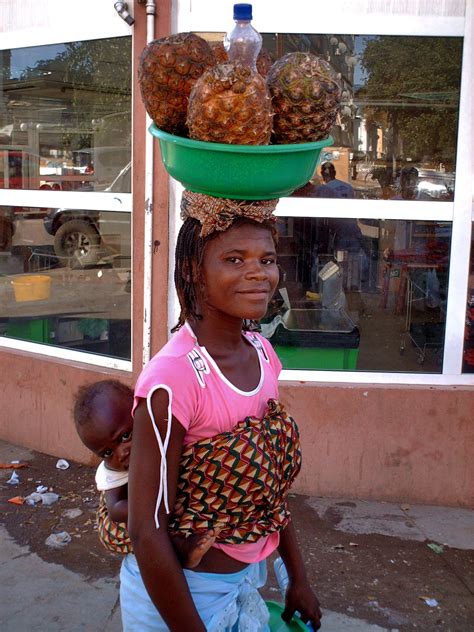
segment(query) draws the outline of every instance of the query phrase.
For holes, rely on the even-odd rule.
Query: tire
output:
[[[99,259],[100,236],[94,227],[82,220],[74,219],[62,224],[57,231],[54,238],[54,249],[57,256],[63,260],[68,259],[68,265],[82,267],[96,264]]]

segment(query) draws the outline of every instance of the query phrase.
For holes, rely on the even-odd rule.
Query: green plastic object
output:
[[[50,342],[50,324],[49,319],[36,319],[28,320],[10,320],[7,325],[6,332],[6,336],[23,340],[42,343],[46,343]]]
[[[271,632],[308,632],[308,627],[299,619],[295,617],[288,623],[287,623],[281,619],[281,615],[285,609],[282,604],[272,601],[265,601],[270,614],[269,625]]]
[[[277,343],[275,350],[282,364],[284,369],[317,370],[356,370],[359,348],[341,348],[337,349],[310,347],[299,347],[279,345]]]
[[[198,141],[169,134],[152,124],[148,130],[159,139],[163,163],[168,173],[188,190],[213,196],[234,199],[271,199],[288,196],[296,189],[306,184],[314,174],[322,148],[333,144],[332,136],[317,142],[277,145],[236,145]]]

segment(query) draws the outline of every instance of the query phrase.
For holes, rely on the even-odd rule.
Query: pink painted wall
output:
[[[280,388],[281,398],[299,424],[303,451],[303,467],[294,490],[308,495],[336,496],[445,505],[474,507],[474,387],[425,387],[318,385],[287,383]]]
[[[281,398],[299,424],[303,451],[303,469],[293,490],[310,495],[357,498],[444,505],[474,507],[474,387],[429,388],[422,387],[368,386],[281,383]],[[76,366],[53,359],[27,356],[18,352],[2,352],[3,376],[3,394],[0,398],[0,437],[5,440],[56,456],[91,465],[97,462],[82,445],[76,435],[71,416],[72,396],[79,384],[100,379],[111,374],[132,385],[133,379],[130,374]]]

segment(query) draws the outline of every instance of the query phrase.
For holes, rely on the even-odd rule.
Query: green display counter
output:
[[[272,332],[268,337],[279,357],[284,369],[333,370],[356,370],[360,339],[359,331],[344,309],[333,310],[323,309],[289,309],[283,315],[279,315],[273,322],[262,327],[263,334]]]
[[[9,337],[35,342],[46,343],[50,342],[50,332],[51,334],[50,319],[26,319],[10,320],[7,325],[6,330],[6,336]]]

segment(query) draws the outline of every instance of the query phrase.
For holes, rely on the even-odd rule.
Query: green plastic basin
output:
[[[299,618],[295,617],[288,623],[284,622],[281,618],[284,608],[282,604],[272,601],[265,601],[270,614],[269,625],[271,632],[308,632],[308,627]]]
[[[218,197],[241,199],[270,199],[288,196],[296,189],[308,182],[314,173],[322,148],[333,144],[332,136],[320,141],[307,143],[278,145],[235,145],[198,141],[169,134],[161,130],[153,123],[148,130],[159,139],[162,158],[165,167],[169,174],[189,190]]]

